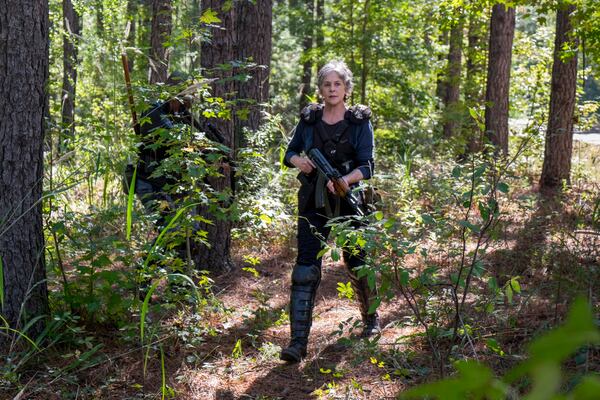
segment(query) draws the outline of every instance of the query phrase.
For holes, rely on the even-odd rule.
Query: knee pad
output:
[[[293,270],[292,275],[292,285],[307,286],[313,286],[317,285],[320,281],[321,276],[321,272],[320,268],[314,265],[306,265],[296,264]]]

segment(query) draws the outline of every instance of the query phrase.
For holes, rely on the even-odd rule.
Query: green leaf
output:
[[[379,211],[376,211],[374,214],[375,217],[377,221],[381,221],[382,220],[384,216],[383,212]]]
[[[510,285],[506,285],[505,290],[505,294],[507,298],[508,303],[511,304],[512,304],[513,296],[513,291],[511,286]]]
[[[454,178],[459,178],[461,174],[461,167],[459,166],[457,166],[453,168],[452,173],[451,173]]]
[[[381,302],[381,298],[380,297],[376,297],[370,305],[368,312],[368,314],[372,314],[376,311],[379,306]]]
[[[135,193],[135,189],[137,170],[137,164],[134,169],[132,178],[129,187],[127,206],[126,213],[126,238],[128,242],[131,239],[132,221],[132,215]]]
[[[241,339],[237,339],[236,343],[232,351],[232,358],[236,359],[241,357],[243,354],[242,346],[242,342]]]
[[[435,222],[435,220],[431,215],[427,214],[421,214],[421,218],[425,224],[434,224]]]
[[[490,215],[490,210],[483,202],[479,201],[478,204],[478,208],[481,216],[484,221],[488,220]]]
[[[593,400],[597,399],[600,392],[600,379],[596,376],[586,376],[576,388],[573,392],[574,399],[579,400]]]
[[[498,186],[498,190],[503,193],[508,193],[509,189],[509,185],[504,182],[499,182],[497,188]]]
[[[518,281],[519,277],[512,277],[510,281],[510,285],[512,289],[515,293],[521,293],[521,289],[520,285]]]
[[[479,115],[478,115],[476,110],[474,108],[470,107],[468,108],[470,116],[476,121],[479,121],[480,119]]]
[[[216,16],[218,15],[216,11],[215,11],[210,8],[209,8],[205,10],[200,18],[200,22],[206,24],[217,24],[221,22],[221,20]]]
[[[321,258],[326,254],[329,249],[329,248],[326,247],[322,249],[318,252],[317,257],[317,259]]]
[[[273,223],[272,222],[272,218],[265,214],[261,214],[259,218],[264,222],[267,224]]]
[[[470,221],[465,220],[461,220],[457,223],[459,223],[459,225],[468,229],[475,233],[479,233],[480,231],[480,227],[469,222]]]
[[[400,281],[401,285],[406,286],[409,282],[409,272],[405,270],[401,270],[403,271],[400,271]]]
[[[589,305],[585,299],[581,298],[576,300],[569,313],[564,325],[548,333],[532,342],[529,348],[530,357],[527,361],[514,368],[506,375],[505,380],[510,383],[518,379],[527,374],[532,373],[537,370],[543,365],[553,364],[558,365],[564,361],[579,348],[587,344],[591,344],[595,345],[600,343],[600,331],[595,324],[594,316]],[[507,284],[507,289],[511,286]]]
[[[338,261],[340,260],[340,254],[338,249],[337,248],[333,248],[331,252],[331,256],[332,260],[337,262]]]

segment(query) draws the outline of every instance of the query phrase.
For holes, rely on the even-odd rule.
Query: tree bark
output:
[[[459,16],[459,20],[452,26],[450,33],[450,43],[448,55],[448,66],[447,81],[445,87],[446,91],[444,99],[445,107],[444,136],[448,138],[455,136],[459,127],[459,122],[462,116],[459,113],[460,86],[462,67],[463,30],[464,26],[463,18]],[[457,13],[462,11],[456,10]]]
[[[325,22],[325,15],[324,0],[316,0],[315,18],[314,20],[316,25],[315,28],[315,41],[316,49],[320,52],[323,48],[324,42],[324,32],[323,30]],[[322,55],[319,52],[316,61],[317,70],[320,70],[324,65],[324,60]]]
[[[219,0],[207,0],[202,2],[203,11],[209,8],[216,12],[221,20],[220,29],[212,29],[211,41],[202,42],[201,57],[201,65],[207,76],[220,79],[212,85],[212,96],[230,100],[229,96],[235,92],[235,82],[231,79],[234,72],[230,69],[218,69],[218,65],[226,64],[235,59],[237,38],[237,33],[235,29],[236,13],[236,6],[231,6],[226,9],[222,8],[227,1]],[[229,271],[231,267],[230,252],[232,222],[225,216],[217,219],[209,207],[201,207],[199,213],[205,218],[214,222],[210,224],[201,224],[200,228],[207,232],[207,238],[211,245],[210,249],[201,249],[194,257],[197,268],[219,273]],[[215,123],[224,136],[226,145],[232,148],[231,156],[233,157],[235,140],[233,118],[229,119],[218,119]],[[225,169],[222,177],[209,179],[209,183],[215,191],[226,191],[233,187],[232,170]]]
[[[438,106],[439,105],[445,104],[445,98],[447,93],[446,86],[447,70],[447,66],[439,70],[437,75],[436,86],[436,96],[439,100]],[[446,29],[440,34],[439,38],[440,44],[447,45],[449,41],[449,33]],[[443,52],[438,52],[437,59],[440,65],[442,64],[445,58]]]
[[[515,9],[501,4],[493,5],[490,27],[489,50],[488,68],[486,92],[485,127],[486,135],[496,147],[497,151],[501,151],[504,155],[508,155],[508,134],[510,73],[512,56],[512,47],[515,24]]]
[[[257,0],[253,2],[242,1],[238,3],[236,27],[238,40],[236,59],[250,60],[258,65],[249,71],[252,77],[248,82],[239,82],[238,93],[238,98],[247,102],[249,110],[247,119],[236,119],[236,131],[242,138],[242,128],[246,127],[252,130],[258,129],[262,120],[261,105],[267,102],[269,98],[269,80],[272,43],[272,0]]]
[[[314,35],[314,30],[315,26],[314,21],[314,0],[306,0],[304,3],[305,9],[303,21],[298,28],[298,34],[303,36],[302,47],[302,55],[303,65],[302,84],[299,104],[301,109],[305,107],[308,103],[308,98],[311,94],[313,92],[311,83],[312,81],[312,69],[314,64],[312,54]]]
[[[0,114],[0,214],[0,256],[2,260],[4,277],[4,302],[0,312],[13,329],[22,329],[25,323],[35,317],[49,314],[44,256],[44,240],[42,226],[42,203],[44,118],[47,105],[46,83],[48,79],[49,38],[48,2],[41,0],[5,0],[0,5]],[[44,327],[43,317],[26,334],[35,339]]]
[[[96,25],[96,33],[98,37],[103,38],[104,36],[104,9],[103,0],[94,0],[95,15]]]
[[[484,78],[485,66],[484,52],[486,43],[484,39],[485,35],[485,28],[484,21],[473,10],[469,18],[468,31],[468,47],[466,53],[466,76],[464,90],[466,107],[479,108],[485,101],[485,93],[482,83]],[[471,154],[482,150],[483,133],[476,121],[473,121],[470,116],[467,116],[469,122],[465,126],[468,141],[466,151]]]
[[[574,112],[576,97],[577,71],[577,53],[578,41],[575,35],[570,18],[575,10],[575,6],[561,2],[557,11],[555,44],[548,128],[546,134],[544,162],[540,182],[542,188],[555,188],[561,185],[563,181],[570,185],[570,174],[573,139]],[[573,50],[566,58],[563,49],[566,47]]]
[[[149,78],[149,83],[165,82],[168,74],[169,60],[170,52],[165,48],[164,43],[170,38],[172,27],[172,7],[171,0],[153,0],[152,16],[151,40]]]
[[[136,47],[136,40],[138,5],[138,0],[128,0],[127,7],[127,19],[130,25],[129,28],[129,33],[127,38],[127,42],[129,47]],[[128,63],[129,71],[133,73],[134,63],[134,57],[128,57]]]
[[[61,113],[62,121],[61,133],[59,136],[59,152],[63,152],[72,148],[72,142],[75,136],[74,132],[75,130],[74,115],[77,75],[78,42],[81,32],[80,17],[74,8],[71,0],[62,0],[64,34],[63,41],[63,68],[62,101]]]
[[[366,105],[366,89],[368,74],[368,63],[370,42],[370,38],[368,38],[369,7],[370,1],[371,0],[365,0],[363,12],[362,41],[362,53],[361,58],[362,58],[361,81],[361,103]]]

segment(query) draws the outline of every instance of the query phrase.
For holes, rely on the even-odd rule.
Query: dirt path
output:
[[[340,338],[352,339],[348,326],[359,318],[358,307],[354,300],[338,298],[336,287],[338,282],[348,282],[344,266],[330,261],[324,263],[322,284],[319,289],[307,358],[299,364],[290,365],[278,360],[279,350],[289,341],[289,326],[285,312],[288,300],[289,277],[292,264],[274,261],[265,266],[257,266],[258,278],[243,270],[235,277],[223,277],[219,282],[224,286],[219,298],[232,312],[226,321],[219,326],[219,333],[204,344],[201,350],[207,355],[204,361],[184,370],[176,390],[188,399],[292,399],[327,398],[378,399],[391,398],[415,375],[426,371],[413,371],[407,363],[405,379],[389,375],[390,367],[379,355],[382,348],[390,351],[403,346],[394,344],[398,338],[413,333],[412,329],[400,328],[398,323],[407,315],[396,314],[392,304],[384,304],[380,311],[385,329],[378,345],[354,338],[345,345],[338,342]],[[339,332],[342,321],[347,321],[346,329]],[[403,355],[393,362],[402,363]],[[241,344],[236,353],[236,342]]]

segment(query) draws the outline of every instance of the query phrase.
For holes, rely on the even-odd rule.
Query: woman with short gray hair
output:
[[[348,192],[357,190],[360,181],[371,177],[373,173],[373,163],[374,143],[370,109],[363,105],[347,106],[346,102],[353,88],[352,73],[343,61],[333,60],[323,66],[317,74],[318,93],[322,104],[310,104],[302,110],[300,119],[286,152],[284,161],[286,165],[300,169],[298,177],[302,183],[298,196],[298,255],[292,273],[290,309],[291,340],[288,347],[282,350],[281,359],[290,362],[298,362],[307,355],[308,338],[312,322],[312,312],[321,276],[322,259],[318,256],[323,248],[321,238],[327,238],[331,230],[327,224],[331,218],[342,216],[355,216],[361,212],[355,202],[350,202]],[[376,291],[369,289],[366,275],[358,279],[358,270],[363,267],[364,253],[354,254],[344,250],[343,256],[359,301],[363,326],[362,337],[368,337],[380,331],[377,313],[368,313],[376,295]],[[318,149],[330,165],[338,170],[342,178],[338,180],[337,191],[332,181],[316,169],[315,165],[308,155],[314,149]],[[342,192],[342,197],[336,194]]]

